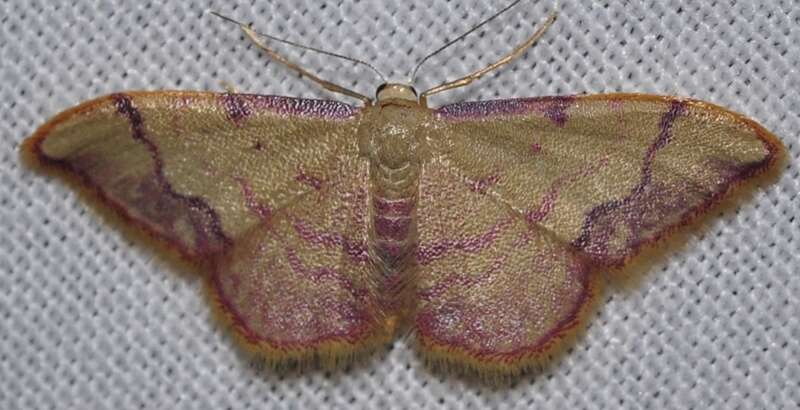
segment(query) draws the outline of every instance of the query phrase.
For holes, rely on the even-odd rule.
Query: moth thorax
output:
[[[407,138],[400,137],[385,141],[376,147],[378,162],[382,167],[393,170],[400,170],[409,167],[414,159],[414,155],[415,151],[413,141],[409,141]]]
[[[407,167],[410,163],[419,161],[418,148],[420,143],[418,133],[421,118],[416,110],[407,107],[394,105],[385,106],[372,108],[359,129],[359,144],[362,155],[368,157],[374,164],[378,164],[389,169],[399,169]]]

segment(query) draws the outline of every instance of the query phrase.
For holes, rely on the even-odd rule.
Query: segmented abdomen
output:
[[[370,253],[375,261],[380,267],[390,289],[394,280],[400,280],[401,275],[412,261],[417,242],[416,207],[416,201],[418,185],[418,167],[410,165],[397,169],[391,169],[378,165],[373,165],[371,175],[371,202]]]

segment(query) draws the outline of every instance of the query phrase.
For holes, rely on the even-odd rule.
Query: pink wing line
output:
[[[164,240],[186,256],[193,257],[211,254],[230,246],[237,236],[266,215],[250,215],[247,209],[260,208],[262,214],[270,207],[258,201],[270,196],[263,185],[255,186],[259,164],[268,171],[275,167],[269,189],[285,191],[310,182],[304,173],[282,172],[275,164],[279,161],[294,162],[297,170],[304,160],[300,155],[281,155],[280,150],[301,149],[316,157],[309,162],[325,162],[334,154],[332,150],[326,154],[320,148],[331,144],[315,144],[309,137],[306,146],[293,148],[290,141],[281,142],[283,134],[293,139],[291,126],[320,126],[329,135],[343,132],[336,129],[353,127],[352,119],[358,115],[360,109],[337,102],[272,96],[161,91],[120,93],[91,100],[61,113],[42,126],[26,142],[23,150],[32,162],[62,171],[69,176],[75,177],[104,203],[123,217]],[[229,206],[233,200],[246,206]]]
[[[346,161],[342,164],[334,164],[323,184],[302,196],[289,207],[277,210],[265,210],[258,204],[251,204],[250,211],[264,219],[245,236],[240,238],[216,261],[211,283],[212,292],[223,315],[232,323],[247,345],[276,357],[307,358],[330,353],[334,356],[345,356],[379,340],[385,341],[393,330],[384,327],[381,305],[375,285],[373,268],[367,257],[367,222],[365,218],[368,205],[366,190],[368,179],[366,162]]]
[[[771,169],[784,154],[783,143],[760,125],[740,115],[703,101],[634,94],[531,98],[459,103],[441,107],[434,114],[450,127],[449,132],[457,139],[449,144],[464,149],[442,154],[470,179],[482,181],[490,172],[493,184],[484,188],[565,242],[589,256],[596,264],[620,267],[644,246],[657,241],[676,228],[687,225],[747,179]],[[506,158],[516,158],[515,162],[505,162]]]
[[[774,167],[784,151],[781,142],[757,123],[708,103],[665,97],[617,94],[612,95],[541,98],[458,103],[435,110],[440,132],[430,140],[434,159],[423,166],[419,199],[418,304],[415,323],[422,348],[436,361],[464,364],[474,368],[512,373],[547,360],[583,319],[599,283],[593,271],[606,266],[621,266],[646,245],[654,242],[704,212],[745,180]]]
[[[435,361],[452,362],[485,370],[516,371],[543,360],[556,343],[569,336],[581,318],[594,294],[592,281],[584,260],[573,249],[486,194],[472,189],[441,162],[433,161],[424,165],[421,175],[418,215],[420,219],[417,257],[417,308],[414,321],[418,339],[424,352]]]
[[[73,177],[128,221],[143,228],[192,260],[209,267],[209,287],[218,312],[235,329],[241,341],[277,364],[316,358],[336,362],[389,337],[391,330],[384,326],[365,243],[367,235],[366,163],[358,158],[354,136],[360,109],[336,102],[268,96],[187,92],[134,92],[101,97],[60,114],[40,128],[23,148],[28,159]]]

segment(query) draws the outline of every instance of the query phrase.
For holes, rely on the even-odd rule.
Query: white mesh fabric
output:
[[[233,26],[203,13],[208,7],[248,22],[263,31],[370,61],[395,80],[403,80],[415,61],[502,7],[494,1],[373,1],[341,0],[322,7],[318,1],[193,1],[161,6],[159,2],[0,0],[0,137],[0,409],[166,408],[574,408],[797,408],[800,404],[800,211],[800,170],[798,165],[800,124],[800,7],[797,1],[562,1],[559,21],[522,60],[468,87],[432,99],[432,105],[470,99],[623,91],[691,96],[720,104],[758,120],[788,144],[791,160],[778,182],[710,222],[684,246],[652,266],[633,286],[608,288],[585,333],[568,354],[541,373],[522,377],[513,386],[489,387],[429,371],[404,339],[352,369],[333,372],[297,372],[281,375],[252,364],[221,325],[212,319],[199,276],[178,272],[107,225],[63,183],[20,166],[18,144],[51,115],[91,97],[121,90],[146,89],[222,90],[224,81],[245,92],[338,99],[257,53]],[[488,28],[428,63],[421,71],[419,89],[453,78],[490,61],[531,33],[551,3],[526,1]],[[368,72],[328,58],[289,51],[294,58],[322,76],[370,95],[380,81]]]

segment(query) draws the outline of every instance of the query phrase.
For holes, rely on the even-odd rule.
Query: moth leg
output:
[[[510,52],[495,62],[481,69],[475,71],[459,79],[451,81],[445,83],[427,90],[420,94],[419,101],[422,106],[427,106],[427,100],[428,96],[448,90],[465,86],[480,78],[486,74],[502,66],[511,62],[519,57],[530,47],[544,35],[546,31],[550,28],[557,18],[557,11],[554,9],[545,21],[543,26],[521,44],[516,47]]]
[[[226,92],[230,94],[234,94],[238,93],[238,91],[234,84],[224,80],[220,80],[219,83],[225,90]]]

